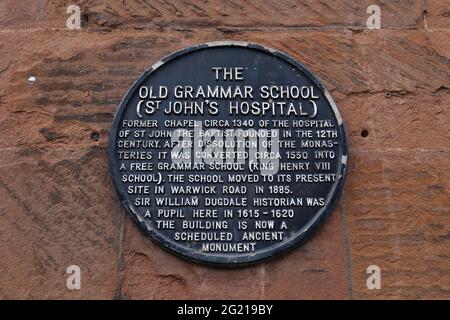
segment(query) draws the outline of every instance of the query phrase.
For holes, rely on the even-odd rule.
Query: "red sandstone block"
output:
[[[286,255],[268,262],[264,264],[264,297],[269,299],[349,299],[348,269],[346,263],[347,248],[346,237],[346,228],[344,224],[342,208],[339,204],[331,215],[313,236],[310,240]]]
[[[442,0],[440,1],[426,1],[426,7],[425,5],[426,12],[425,16],[427,28],[431,30],[450,30],[450,0]]]
[[[104,34],[96,33],[52,32],[38,31],[31,33],[6,32],[0,36],[3,41],[11,44],[0,49],[3,58],[4,71],[0,73],[1,93],[3,112],[0,117],[0,127],[4,133],[0,141],[2,147],[32,146],[37,148],[60,147],[82,147],[91,145],[91,133],[96,130],[106,137],[116,109],[128,86],[149,66],[170,52],[194,44],[224,38],[218,31],[198,31],[194,38],[186,37],[186,32],[125,32]],[[419,31],[382,31],[365,34],[348,31],[308,32],[245,32],[233,34],[233,39],[257,42],[285,51],[303,63],[323,81],[341,107],[350,135],[358,148],[411,147],[430,149],[448,147],[446,124],[449,93],[448,77],[450,70],[448,63],[450,53],[443,44],[448,40],[448,33],[430,33]],[[366,139],[358,138],[362,129],[368,129],[370,136]],[[25,80],[32,74],[38,80],[32,85]]]
[[[345,0],[333,1],[315,1],[303,0],[299,1],[285,0],[250,0],[246,1],[216,0],[204,1],[200,0],[184,1],[180,0],[170,1],[157,0],[147,1],[132,0],[124,2],[113,0],[84,0],[75,2],[66,0],[60,1],[26,0],[5,0],[0,6],[0,26],[7,28],[65,28],[65,22],[70,15],[67,11],[67,7],[72,4],[76,4],[80,6],[82,17],[82,29],[124,29],[128,28],[145,29],[152,29],[160,27],[203,28],[231,27],[252,28],[281,27],[346,28],[353,27],[366,28],[366,22],[369,16],[366,9],[371,5],[379,5],[381,12],[381,25],[386,28],[395,27],[416,28],[423,25],[423,16],[424,6],[422,1],[413,0],[395,1],[368,0],[360,1]]]
[[[448,276],[450,269],[450,261],[448,257],[449,236],[448,231],[450,227],[448,216],[450,212],[449,181],[449,150],[428,152],[399,150],[382,152],[360,151],[350,152],[350,166],[344,202],[348,219],[351,259],[353,298],[448,298],[450,287]],[[368,290],[366,286],[366,268],[371,265],[378,265],[381,269],[382,279],[381,290]]]
[[[450,134],[448,128],[450,97],[450,91],[441,89],[432,94],[426,95],[419,94],[420,90],[408,93],[400,93],[387,91],[372,94],[350,95],[342,99],[338,99],[337,103],[341,110],[349,139],[349,148],[354,152],[361,150],[383,151],[392,149],[413,150],[417,149],[424,150],[448,150],[450,146]]]
[[[6,299],[73,299],[77,298],[94,299],[110,299],[114,297],[117,284],[117,272],[119,260],[120,234],[122,219],[122,211],[113,191],[107,174],[106,155],[103,149],[92,148],[75,152],[27,153],[23,150],[2,151],[2,157],[0,167],[0,270],[0,297]],[[68,290],[66,283],[67,277],[66,270],[69,265],[78,265],[81,269],[81,290]]]
[[[127,218],[123,245],[124,255],[123,266],[121,270],[120,294],[122,298],[129,299],[259,299],[263,297],[262,289],[264,281],[260,265],[232,270],[206,266],[188,261],[177,257],[161,248],[150,240],[131,220]]]

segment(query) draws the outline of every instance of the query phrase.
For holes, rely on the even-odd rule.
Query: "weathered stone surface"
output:
[[[208,267],[189,262],[163,250],[144,235],[131,220],[127,218],[124,241],[124,255],[119,292],[122,298],[127,299],[257,299],[262,297],[263,277],[262,266],[257,266],[234,270]]]
[[[129,26],[147,28],[148,24],[165,27],[170,26],[201,26],[212,27],[223,26],[246,27],[265,27],[276,26],[291,27],[304,26],[308,27],[337,26],[365,26],[368,15],[366,11],[369,5],[378,4],[383,12],[384,26],[409,26],[416,27],[422,23],[423,4],[418,1],[408,1],[387,3],[383,1],[352,1],[342,0],[330,2],[320,1],[276,1],[268,0],[258,1],[254,0],[246,1],[219,1],[215,0],[207,1],[154,1],[150,3],[133,0],[126,4],[115,1],[93,1],[85,1],[82,6],[88,18],[88,26]]]
[[[0,3],[0,131],[0,270],[0,298],[200,298],[449,298],[449,175],[450,35],[445,14],[446,1],[379,1],[382,11],[382,30],[364,31],[366,2],[342,1],[290,1],[264,2],[212,1],[155,1],[148,5],[140,1],[79,1],[83,14],[83,32],[65,30],[66,8],[71,1],[8,1]],[[323,81],[339,105],[346,125],[350,148],[348,181],[338,207],[318,233],[303,246],[275,260],[254,266],[232,270],[206,267],[177,258],[150,242],[124,214],[108,176],[105,149],[111,124],[117,105],[131,83],[151,64],[172,51],[204,41],[235,40],[256,42],[285,51],[303,63]],[[69,264],[79,264],[82,270],[82,291],[67,291],[65,270]],[[382,269],[382,290],[366,289],[366,268],[374,263]],[[33,84],[26,80],[31,76],[37,77]]]
[[[353,153],[349,172],[345,197],[345,206],[349,224],[353,294],[353,298],[448,298],[450,294],[450,281],[448,277],[450,270],[449,248],[450,212],[449,175],[450,169],[449,150],[423,151],[417,150],[361,151]],[[366,286],[366,268],[371,265],[378,265],[381,269],[382,277],[381,290],[368,290]]]
[[[349,95],[337,101],[346,122],[347,135],[352,154],[361,151],[413,150],[418,149],[426,151],[431,150],[448,150],[450,146],[450,132],[448,128],[448,120],[450,116],[450,91],[440,88],[434,95],[423,95],[414,90],[410,93],[385,91],[372,94],[365,94]],[[433,123],[432,128],[427,124]],[[369,136],[364,137],[365,133]]]
[[[264,279],[263,298],[270,299],[346,299],[350,298],[349,286],[347,282],[349,276],[346,265],[346,256],[348,252],[345,226],[343,222],[342,208],[339,204],[326,222],[309,241],[281,258],[270,261],[263,265]]]
[[[5,0],[0,3],[0,28],[12,28],[16,29],[23,28],[34,28],[44,25],[49,25],[48,19],[45,13],[46,1],[44,0],[25,0],[21,1]]]
[[[450,0],[436,1],[431,1],[429,0],[425,2],[426,15],[425,16],[427,28],[434,30],[438,29],[439,30],[449,30],[450,26]]]
[[[81,8],[84,28],[96,29],[125,28],[150,29],[168,27],[206,27],[210,28],[221,27],[255,28],[276,27],[336,28],[353,27],[366,27],[366,21],[371,14],[367,12],[369,5],[379,5],[381,12],[382,26],[387,28],[398,27],[418,28],[423,26],[423,17],[424,5],[422,1],[413,0],[395,1],[368,0],[360,1],[343,0],[333,1],[251,0],[247,1],[215,0],[172,1],[162,0],[143,1],[137,0],[124,1],[108,0],[83,0],[74,2],[67,0],[25,0],[19,1],[5,0],[0,7],[0,26],[12,28],[33,28],[46,26],[56,28],[65,28],[65,21],[70,14],[66,13],[68,5],[77,4]]]
[[[112,299],[116,290],[122,212],[111,190],[111,184],[107,175],[105,149],[94,146],[72,152],[56,150],[43,153],[29,149],[3,150],[0,162],[0,254],[0,297],[4,299],[20,299],[91,298]],[[81,290],[72,291],[67,289],[66,282],[67,277],[66,270],[69,265],[78,265],[81,269]]]

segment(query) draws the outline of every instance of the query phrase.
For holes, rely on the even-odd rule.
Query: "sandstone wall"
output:
[[[357,1],[263,0],[78,0],[2,0],[0,7],[0,298],[130,299],[211,298],[364,298],[450,298],[450,0]],[[172,51],[198,43],[217,40],[239,40],[259,43],[285,51],[303,63],[322,80],[335,99],[343,115],[348,134],[350,154],[348,178],[336,210],[315,236],[304,245],[284,256],[255,266],[231,270],[207,267],[182,260],[162,250],[143,235],[124,213],[108,174],[106,151],[109,131],[116,108],[131,83],[151,64]],[[82,12],[82,31],[72,31],[65,28],[66,9],[69,4],[78,4]],[[69,291],[66,287],[66,267],[72,264],[80,265],[82,273],[82,290]],[[367,290],[366,285],[366,267],[376,264],[382,271],[382,290]],[[368,31],[366,27],[367,7],[372,3],[381,7],[381,30]],[[31,76],[37,77],[35,83],[26,80]]]

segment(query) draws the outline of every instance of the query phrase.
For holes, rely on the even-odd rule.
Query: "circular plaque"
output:
[[[196,46],[176,52],[159,61],[140,76],[127,92],[118,109],[111,132],[108,153],[111,173],[121,201],[133,219],[145,233],[164,248],[183,257],[205,263],[231,266],[257,262],[277,255],[293,248],[307,238],[329,214],[341,192],[346,172],[347,148],[343,122],[337,107],[327,90],[303,65],[285,54],[259,45],[239,42],[216,42]]]

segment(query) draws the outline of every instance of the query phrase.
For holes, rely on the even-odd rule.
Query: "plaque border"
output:
[[[203,264],[220,267],[236,267],[256,264],[266,260],[272,259],[289,252],[299,246],[310,238],[334,209],[343,189],[347,173],[348,149],[346,132],[342,117],[338,108],[331,95],[316,76],[309,71],[304,65],[284,52],[259,44],[241,41],[214,41],[191,46],[174,52],[166,56],[145,70],[128,89],[121,101],[116,111],[109,136],[107,154],[110,174],[117,193],[122,204],[131,218],[152,241],[165,250],[187,260]],[[140,213],[128,202],[125,191],[121,189],[120,178],[117,167],[114,151],[116,143],[116,139],[123,113],[128,102],[139,85],[159,67],[183,55],[193,52],[206,49],[213,47],[243,47],[271,54],[289,63],[306,75],[319,89],[323,94],[332,108],[337,121],[340,135],[340,141],[339,167],[336,173],[338,177],[329,194],[326,203],[301,230],[299,230],[293,238],[253,254],[237,254],[224,257],[219,254],[210,254],[206,255],[197,251],[182,246],[178,246],[161,235],[146,221],[140,217]]]

